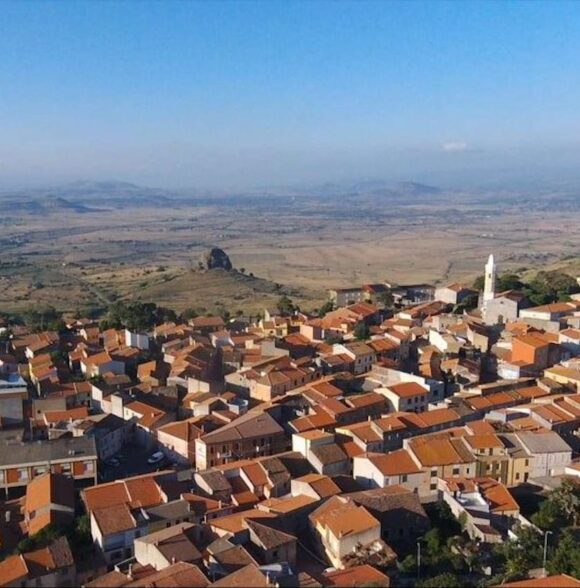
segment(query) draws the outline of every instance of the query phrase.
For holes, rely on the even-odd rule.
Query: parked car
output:
[[[164,460],[165,456],[163,452],[159,451],[154,453],[147,460],[148,464],[157,464]]]

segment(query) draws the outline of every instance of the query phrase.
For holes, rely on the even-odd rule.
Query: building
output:
[[[27,486],[24,507],[25,521],[27,525],[29,535],[33,535],[49,525],[66,525],[74,521],[75,509],[75,492],[73,479],[67,476],[48,472],[30,480]]]
[[[344,569],[346,562],[346,557],[359,547],[363,547],[382,544],[380,523],[362,506],[358,506],[353,500],[335,495],[309,515],[310,523],[315,535],[317,548],[321,556],[326,558],[336,569]]]
[[[563,474],[565,469],[572,461],[572,449],[557,433],[553,432],[536,433],[530,432],[522,432],[515,435],[524,448],[533,457],[532,467],[530,471],[530,478],[534,478],[549,477]]]
[[[429,519],[416,493],[404,487],[395,485],[382,488],[378,488],[346,494],[345,497],[352,499],[355,503],[366,508],[372,516],[380,522],[383,540],[392,545],[403,543],[408,544],[413,542],[430,528]]]
[[[449,285],[437,288],[434,295],[434,299],[450,304],[457,305],[471,297],[477,296],[477,291],[474,289],[459,283],[454,283]]]
[[[28,391],[26,382],[18,373],[10,372],[5,372],[0,375],[0,421],[3,426],[22,423],[24,419],[23,414],[23,402],[28,399]]]
[[[489,543],[500,543],[507,537],[508,532],[518,519],[519,511],[519,506],[505,486],[493,479],[484,477],[468,478],[448,478],[439,480],[439,489],[442,494],[443,501],[449,506],[451,511],[456,518],[464,520],[463,527],[471,539]]]
[[[283,428],[266,412],[251,411],[218,429],[206,434],[195,440],[195,457],[196,469],[201,470],[241,459],[253,458],[280,453],[287,449],[288,442]]]
[[[96,484],[97,474],[97,453],[94,438],[74,437],[48,441],[24,443],[0,443],[0,487],[7,492],[12,488],[25,486],[36,477],[51,471],[58,474],[63,474],[71,477],[77,481],[90,481]]]
[[[353,478],[365,488],[386,488],[392,486],[402,487],[417,493],[425,484],[426,474],[406,450],[402,449],[388,453],[370,453],[353,457]]]
[[[76,586],[76,565],[66,537],[61,537],[48,546],[31,552],[10,556],[0,562],[0,586],[51,588],[58,586]]]
[[[429,399],[429,389],[416,382],[405,382],[388,386],[377,390],[387,398],[390,410],[394,412],[410,412],[421,413],[427,410]]]

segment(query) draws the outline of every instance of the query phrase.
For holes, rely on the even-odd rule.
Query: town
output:
[[[387,282],[330,290],[328,302],[315,313],[301,312],[287,295],[257,317],[165,313],[153,304],[120,303],[103,318],[33,315],[21,322],[5,315],[0,321],[0,586],[357,586],[580,586],[580,459],[580,278],[556,273],[525,285],[512,274],[501,274],[491,254],[476,284],[398,285]]]

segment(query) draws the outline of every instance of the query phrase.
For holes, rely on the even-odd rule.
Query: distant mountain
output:
[[[118,181],[96,181],[80,180],[63,186],[63,189],[67,191],[94,192],[128,192],[126,191],[141,192],[144,190],[149,190],[149,188],[144,188],[128,182]]]
[[[21,197],[17,199],[6,199],[0,200],[0,211],[7,213],[16,213],[20,211],[25,211],[34,214],[48,214],[55,212],[67,210],[79,213],[86,213],[98,211],[97,210],[78,203],[74,203],[62,197],[48,196],[44,198],[38,198],[28,199]]]
[[[407,195],[420,196],[441,194],[441,190],[435,187],[419,183],[408,181],[403,182],[396,183],[393,189],[396,193]]]

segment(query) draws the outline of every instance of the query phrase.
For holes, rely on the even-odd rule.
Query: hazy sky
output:
[[[49,2],[0,2],[0,186],[67,181],[77,179],[120,179],[152,185],[183,186],[224,186],[325,181],[365,177],[434,179],[456,172],[462,176],[509,173],[531,169],[553,173],[580,164],[580,2],[401,2],[245,1],[169,2]]]

